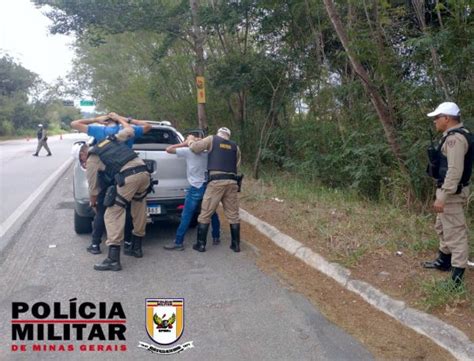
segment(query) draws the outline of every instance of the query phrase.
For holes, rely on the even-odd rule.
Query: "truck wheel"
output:
[[[92,218],[88,217],[80,217],[75,210],[74,215],[74,228],[76,233],[79,234],[87,234],[92,232]]]

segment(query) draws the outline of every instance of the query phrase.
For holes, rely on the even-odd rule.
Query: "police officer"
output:
[[[48,137],[47,136],[47,132],[43,125],[42,124],[38,124],[38,128],[37,135],[38,143],[36,151],[33,155],[34,156],[38,156],[40,151],[43,146],[48,153],[47,156],[51,156],[52,154],[48,146],[47,141]]]
[[[468,259],[469,252],[468,241],[468,230],[463,208],[467,203],[469,192],[469,181],[471,176],[474,157],[473,135],[461,123],[459,106],[452,102],[443,102],[435,110],[427,115],[434,118],[436,131],[444,133],[430,160],[430,175],[436,179],[437,185],[436,198],[433,207],[437,214],[435,228],[440,240],[438,259],[422,264],[426,268],[433,268],[443,271],[448,271],[452,269],[452,279],[457,286],[461,284]]]
[[[132,147],[135,139],[141,136],[151,130],[152,126],[144,120],[139,120],[131,118],[125,118],[113,112],[109,114],[87,119],[79,119],[71,122],[72,128],[85,133],[94,138],[96,143],[104,140],[107,136],[117,134],[122,128],[117,122],[118,118],[125,120],[130,124],[134,130],[134,137],[126,141],[127,146]],[[103,204],[106,189],[108,185],[103,173],[101,174],[100,181],[101,190],[98,194],[96,212],[93,223],[93,228],[91,244],[85,249],[92,254],[101,254],[100,245],[105,229],[104,216],[106,208]],[[124,254],[129,255],[134,255],[132,250],[133,246],[131,234],[132,222],[129,209],[127,207],[124,242]]]
[[[231,238],[231,244],[230,248],[235,252],[240,252],[240,226],[238,192],[239,188],[238,182],[239,178],[237,172],[241,159],[241,155],[240,150],[236,143],[230,140],[231,132],[227,127],[220,128],[215,136],[210,136],[198,141],[191,136],[188,140],[189,147],[193,152],[198,153],[208,150],[208,184],[203,199],[201,207],[201,212],[198,218],[197,237],[197,242],[193,245],[193,249],[200,252],[205,252],[205,248],[207,239],[207,234],[212,215],[214,214],[220,202],[222,202],[225,215],[230,224]]]
[[[87,178],[89,183],[90,201],[92,207],[96,207],[97,197],[99,193],[98,175],[99,171],[103,171],[116,180],[116,197],[113,205],[107,207],[104,218],[107,234],[107,239],[106,243],[109,247],[108,257],[100,264],[95,265],[93,269],[101,271],[108,270],[117,271],[121,270],[120,257],[120,244],[124,237],[125,215],[125,209],[130,202],[133,225],[132,237],[133,247],[130,252],[137,258],[143,257],[142,248],[142,240],[145,234],[146,220],[146,202],[145,198],[150,184],[150,177],[145,164],[134,151],[123,143],[134,136],[134,130],[123,118],[117,118],[123,129],[115,136],[111,136],[96,145],[89,152],[89,157],[87,161]]]

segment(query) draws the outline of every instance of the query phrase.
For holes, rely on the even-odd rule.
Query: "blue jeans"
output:
[[[184,236],[188,229],[191,221],[199,205],[203,198],[206,188],[206,184],[198,188],[191,186],[187,191],[185,199],[184,207],[181,216],[181,220],[176,233],[175,244],[183,244],[184,240]],[[212,231],[212,238],[220,238],[220,222],[217,213],[214,213],[211,219]]]

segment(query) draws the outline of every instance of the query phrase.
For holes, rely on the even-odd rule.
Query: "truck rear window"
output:
[[[177,144],[181,142],[177,134],[170,130],[162,129],[151,129],[149,132],[140,137],[135,139],[134,144],[166,144],[170,145],[173,144]]]

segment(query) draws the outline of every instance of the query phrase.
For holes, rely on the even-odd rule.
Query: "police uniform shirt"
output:
[[[469,147],[466,137],[458,133],[453,133],[447,137],[441,149],[442,154],[447,157],[448,169],[445,179],[440,192],[437,192],[437,196],[438,200],[445,202],[448,196],[456,193],[464,168],[464,159]],[[450,128],[443,133],[443,137],[447,135],[449,131],[464,126],[460,123],[454,127]]]

